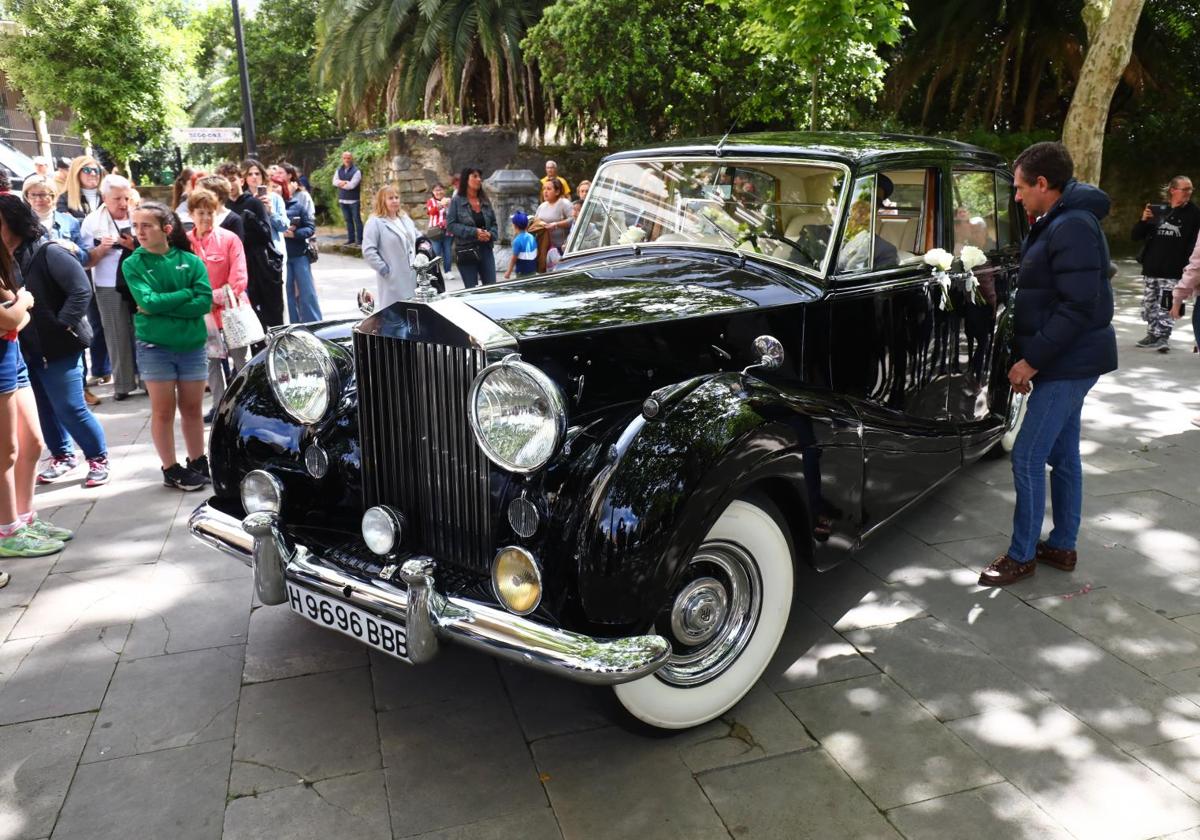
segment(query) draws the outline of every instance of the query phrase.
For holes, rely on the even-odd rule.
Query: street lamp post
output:
[[[257,157],[257,151],[254,120],[241,21],[238,0],[231,0],[234,31],[238,58],[243,117],[243,134],[248,157]]]

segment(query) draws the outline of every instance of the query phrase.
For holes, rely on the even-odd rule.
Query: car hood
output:
[[[710,315],[803,299],[809,296],[769,278],[762,270],[751,270],[734,264],[727,266],[709,260],[663,256],[641,256],[571,270],[567,267],[522,281],[477,288],[458,295],[461,300],[519,339]]]

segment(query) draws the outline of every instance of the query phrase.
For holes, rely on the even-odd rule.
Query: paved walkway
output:
[[[1180,329],[1169,356],[1126,350],[1141,335],[1132,284],[1125,278],[1119,299],[1123,371],[1100,382],[1085,408],[1087,494],[1079,572],[1047,570],[1006,591],[975,587],[979,567],[1005,547],[1013,493],[1006,461],[975,465],[877,540],[860,558],[824,575],[802,574],[788,636],[766,679],[724,719],[689,732],[656,738],[622,728],[610,693],[540,676],[452,648],[424,669],[397,665],[277,608],[254,608],[247,568],[192,541],[184,525],[200,494],[181,495],[160,487],[142,398],[98,408],[110,436],[114,482],[96,492],[81,489],[78,476],[39,495],[57,522],[78,528],[78,538],[57,558],[5,562],[13,577],[0,602],[0,840],[256,838],[666,838],[1200,838],[1200,432],[1188,420],[1200,411],[1200,360],[1188,352],[1191,329]],[[315,268],[328,311],[349,310],[355,287],[370,275],[350,259],[324,256]]]

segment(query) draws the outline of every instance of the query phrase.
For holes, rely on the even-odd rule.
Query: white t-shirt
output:
[[[81,237],[86,244],[107,236],[116,239],[121,230],[129,230],[132,223],[130,219],[113,220],[107,208],[103,206],[87,215],[81,225]],[[117,269],[120,258],[120,249],[115,247],[106,253],[92,269],[94,283],[98,287],[115,288]]]
[[[555,224],[572,218],[573,207],[571,202],[563,198],[554,203],[542,202],[536,210],[536,217],[547,224]],[[551,243],[553,247],[561,248],[570,229],[565,227],[554,227],[549,230]]]

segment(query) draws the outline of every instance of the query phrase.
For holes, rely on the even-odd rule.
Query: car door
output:
[[[860,175],[853,186],[830,297],[830,372],[834,390],[852,400],[863,422],[864,468],[863,525],[868,532],[961,465],[961,455],[957,432],[947,413],[947,378],[950,365],[948,334],[939,290],[921,256],[943,239],[940,217],[943,172],[936,166],[914,165],[891,167]]]

